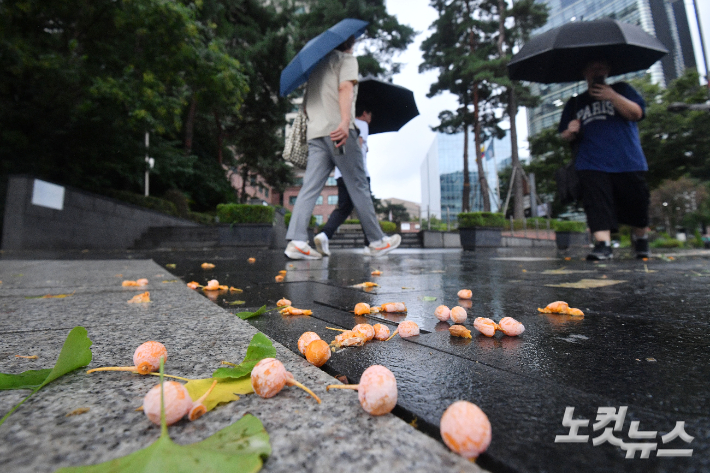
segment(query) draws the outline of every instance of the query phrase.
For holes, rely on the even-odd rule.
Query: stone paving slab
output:
[[[166,372],[191,377],[208,377],[223,359],[240,362],[256,329],[183,286],[171,284],[162,289],[155,301],[138,309],[126,304],[124,294],[105,290],[108,284],[97,291],[56,300],[25,299],[22,294],[2,297],[0,371],[13,372],[51,367],[72,324],[83,324],[89,330],[94,358],[89,367],[129,363],[136,345],[153,338],[164,341],[169,351]],[[322,395],[324,402],[321,406],[299,389],[287,388],[272,399],[265,400],[253,395],[242,396],[240,400],[215,409],[195,422],[182,421],[169,429],[176,443],[193,443],[240,419],[247,411],[261,419],[270,435],[273,452],[262,470],[269,472],[315,471],[482,471],[475,465],[448,451],[442,444],[418,431],[393,415],[371,417],[361,409],[355,393],[324,391],[334,379],[279,343],[274,343],[278,356],[297,379]],[[156,379],[125,373],[99,373],[88,375],[80,369],[50,384],[20,407],[0,428],[0,456],[4,470],[22,472],[48,472],[62,466],[90,464],[126,455],[153,442],[160,430],[134,409],[141,405],[142,397]],[[96,277],[104,270],[106,282],[120,269],[131,267],[137,275],[162,271],[154,262],[86,261],[81,263],[44,261],[37,265],[23,265],[23,278],[37,288],[71,266],[77,283],[83,266]],[[1,391],[0,410],[6,411],[28,391]],[[0,280],[6,281],[19,268],[19,263],[0,260]],[[40,358],[33,362],[14,358],[15,354],[37,354]],[[75,407],[90,407],[86,414],[65,418]],[[59,287],[71,287],[69,281]]]

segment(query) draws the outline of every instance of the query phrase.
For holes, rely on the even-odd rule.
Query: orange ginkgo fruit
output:
[[[472,338],[471,333],[472,332],[465,327],[466,326],[460,325],[452,325],[449,329],[450,334],[453,336],[465,338]]]
[[[458,306],[456,306],[451,309],[451,315],[450,315],[452,322],[457,323],[455,324],[460,324],[466,321],[467,317],[467,313],[465,308]]]
[[[521,334],[526,330],[523,324],[511,317],[504,317],[499,321],[498,325],[500,329],[505,335],[512,336],[517,336]]]
[[[249,257],[251,258],[247,258],[249,259],[247,260],[249,264],[254,264],[256,261],[256,259],[252,257]]]
[[[468,289],[463,289],[459,291],[458,292],[457,294],[460,299],[471,299],[472,297],[472,291]]]
[[[369,304],[362,302],[356,304],[354,310],[355,315],[363,315],[370,314],[370,308]]]
[[[475,459],[489,447],[492,437],[490,421],[484,412],[476,405],[467,401],[456,401],[448,407],[442,416],[440,423],[440,432],[445,444],[453,451],[468,459]]]
[[[444,322],[449,320],[449,319],[451,315],[451,311],[448,307],[444,305],[439,305],[435,310],[434,314],[439,320]]]
[[[276,306],[279,307],[286,307],[291,306],[292,302],[290,300],[283,298],[278,301],[277,300]]]
[[[328,361],[331,355],[331,349],[327,342],[319,339],[313,341],[306,346],[305,356],[307,360],[316,367],[320,367]]]
[[[373,326],[369,324],[358,324],[351,330],[357,335],[364,337],[366,342],[372,340],[375,335],[375,330]]]
[[[145,375],[159,370],[160,358],[163,358],[164,362],[167,361],[167,349],[162,343],[155,341],[147,341],[142,344],[134,351],[133,358],[134,366],[126,367],[109,367],[95,368],[86,372],[91,373],[99,371],[135,371],[141,374]]]
[[[396,406],[398,393],[396,379],[391,371],[385,367],[380,365],[372,365],[363,372],[358,385],[330,385],[326,387],[327,390],[334,389],[349,389],[358,391],[358,398],[364,410],[370,414],[376,416],[387,414]]]
[[[204,269],[212,269],[216,266],[214,264],[205,262],[206,263],[202,263],[201,266]]]
[[[500,328],[494,321],[489,318],[477,317],[474,321],[474,328],[480,332],[484,335],[488,337],[494,337],[496,330]]]
[[[308,332],[304,332],[300,337],[297,344],[300,352],[304,355],[306,351],[306,347],[312,342],[320,339],[319,335],[314,332],[310,331]]]
[[[390,313],[401,313],[408,312],[405,303],[401,302],[392,302],[390,303],[385,303],[380,306],[380,311]]]
[[[321,400],[309,389],[295,380],[292,374],[286,370],[283,364],[278,360],[274,358],[264,358],[253,369],[251,373],[251,383],[255,393],[263,398],[271,398],[280,392],[284,386],[296,386],[302,389],[311,395],[320,404]]]
[[[128,303],[141,303],[150,302],[150,293],[147,291],[145,292],[137,295],[128,301]]]
[[[386,340],[389,340],[398,334],[404,338],[415,336],[420,334],[420,330],[418,325],[412,321],[404,321],[399,324],[397,330]]]
[[[173,381],[167,381],[163,383],[163,401],[167,425],[171,425],[177,422],[190,412],[193,406],[193,402],[186,388],[180,383]],[[143,400],[143,410],[148,419],[155,424],[160,425],[161,409],[161,387],[159,383],[148,391]]]
[[[190,281],[192,282],[187,283],[187,287],[191,288],[192,289],[196,289],[200,287],[200,284],[194,281]]]
[[[375,333],[374,337],[375,339],[383,341],[388,339],[390,335],[390,329],[386,325],[380,324],[375,324],[373,327],[374,331],[375,329]]]

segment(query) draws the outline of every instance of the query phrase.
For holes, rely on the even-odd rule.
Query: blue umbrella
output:
[[[303,83],[307,81],[310,74],[315,67],[328,53],[352,36],[358,37],[363,33],[369,23],[365,21],[354,19],[345,19],[308,42],[281,73],[280,82],[280,96],[285,97]]]

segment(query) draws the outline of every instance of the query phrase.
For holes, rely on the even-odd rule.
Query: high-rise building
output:
[[[464,177],[463,166],[463,152],[464,142],[463,133],[451,134],[437,133],[433,142],[420,167],[422,203],[421,209],[423,218],[431,215],[444,221],[455,222],[458,214],[462,209],[462,201]],[[509,137],[502,139],[491,139],[484,144],[484,154],[483,165],[488,185],[491,191],[491,210],[496,211],[499,207],[499,193],[506,191],[498,189],[498,171],[511,164],[511,147]],[[483,211],[483,202],[477,169],[474,134],[469,132],[469,176],[470,188],[469,207],[471,211]]]
[[[685,69],[696,67],[688,20],[683,0],[535,0],[549,5],[549,16],[547,24],[533,33],[533,36],[571,21],[588,21],[607,17],[640,26],[648,33],[658,38],[669,49],[669,54],[652,66],[649,70],[625,75],[619,78],[626,80],[650,72],[652,81],[664,86],[674,79],[682,75]],[[547,128],[557,126],[564,105],[569,97],[587,90],[584,82],[557,84],[532,84],[532,92],[542,98],[539,106],[527,109],[528,123],[528,134],[532,136]]]

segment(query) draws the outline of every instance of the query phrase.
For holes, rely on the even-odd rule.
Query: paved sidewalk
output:
[[[147,260],[80,261],[4,260],[0,260],[0,373],[18,373],[29,369],[52,368],[68,332],[77,325],[85,326],[92,341],[93,360],[89,367],[130,365],[134,349],[145,340],[160,340],[168,349],[167,373],[193,378],[207,378],[225,360],[240,362],[256,329],[194,291],[158,264]],[[264,472],[348,472],[481,471],[476,465],[458,457],[436,440],[420,432],[392,414],[375,418],[362,411],[355,392],[325,392],[325,386],[335,380],[276,341],[277,356],[298,380],[314,390],[324,400],[321,406],[300,389],[288,388],[267,401],[255,395],[242,396],[239,401],[218,407],[195,422],[182,421],[168,429],[173,440],[181,444],[197,442],[250,413],[264,422],[274,452],[265,463]],[[156,378],[124,373],[96,373],[88,376],[83,368],[61,378],[35,394],[0,427],[0,470],[10,472],[50,472],[60,467],[93,464],[126,455],[152,443],[159,435],[159,427],[150,423],[142,412],[135,412],[149,388],[156,384]],[[150,304],[127,304],[127,300],[140,291],[120,286],[123,279],[149,278]],[[5,413],[29,392],[25,391],[0,391],[0,415]],[[30,298],[48,294],[72,294],[60,299]],[[89,408],[83,415],[65,416],[77,408]],[[38,360],[21,359],[14,355],[38,355]]]

